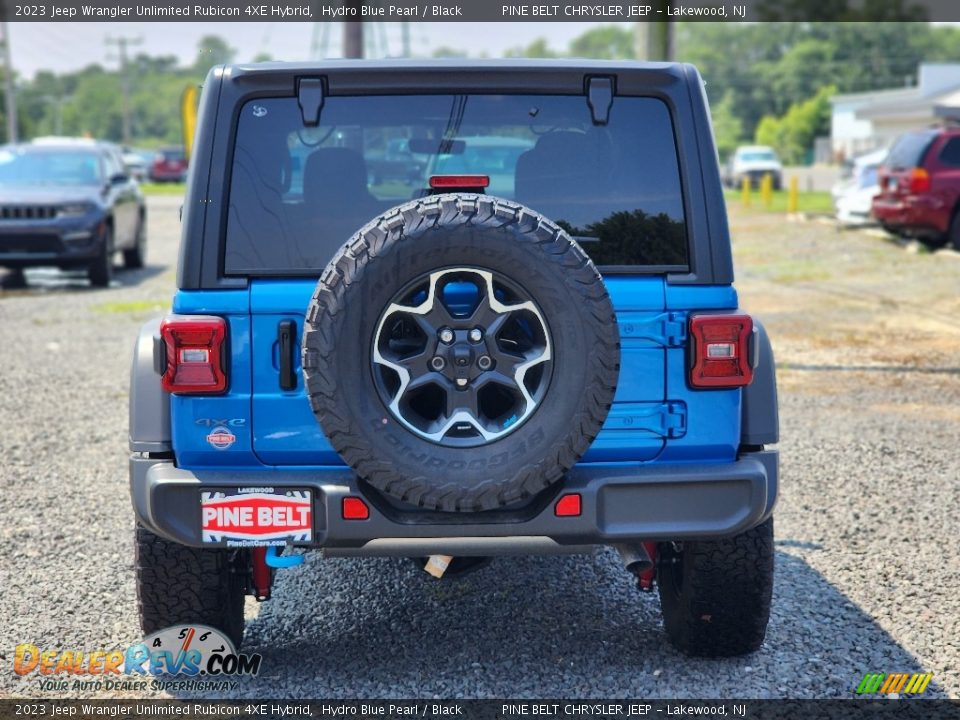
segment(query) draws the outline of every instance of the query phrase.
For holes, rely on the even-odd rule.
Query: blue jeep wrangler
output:
[[[181,622],[215,626],[239,646],[245,595],[268,599],[275,570],[301,559],[292,548],[318,549],[327,556],[416,557],[434,576],[475,567],[479,558],[512,554],[584,553],[611,544],[644,591],[658,585],[667,635],[680,650],[697,655],[732,655],[756,650],[766,634],[773,580],[773,510],[777,493],[777,403],[772,348],[760,324],[738,308],[723,194],[703,83],[694,67],[679,64],[514,61],[504,62],[273,63],[215,68],[204,85],[184,210],[177,290],[170,315],[143,326],[132,363],[130,487],[138,521],[136,570],[143,631],[150,633]]]

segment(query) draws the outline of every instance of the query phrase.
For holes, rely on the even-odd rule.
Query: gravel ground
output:
[[[960,302],[956,293],[960,259],[946,253],[915,255],[861,233],[842,233],[814,224],[734,211],[742,304],[766,320],[781,364],[782,494],[777,514],[777,577],[772,619],[765,647],[750,657],[717,661],[689,660],[673,650],[663,635],[656,596],[639,594],[610,549],[589,557],[501,559],[462,580],[436,583],[404,561],[324,559],[313,553],[303,566],[279,574],[274,600],[259,607],[249,599],[245,649],[264,654],[262,676],[242,682],[237,695],[280,697],[849,697],[864,672],[933,672],[929,695],[960,697],[960,520],[960,456],[956,449],[960,433]],[[173,287],[178,230],[176,198],[151,198],[149,268],[121,274],[109,290],[91,290],[83,279],[50,272],[31,273],[31,288],[0,292],[0,524],[4,555],[0,576],[0,695],[42,695],[35,678],[19,679],[12,672],[13,647],[24,642],[60,649],[121,649],[138,639],[132,571],[132,516],[126,486],[127,377],[132,343],[141,322],[166,307]]]

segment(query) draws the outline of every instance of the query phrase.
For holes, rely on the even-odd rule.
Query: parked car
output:
[[[183,182],[186,178],[188,167],[188,163],[183,146],[169,146],[159,148],[155,153],[149,169],[149,179],[154,182]]]
[[[146,210],[143,196],[124,168],[119,148],[111,144],[87,140],[45,140],[41,142],[0,146],[0,266],[20,270],[27,267],[49,265],[65,268],[86,267],[92,284],[103,287],[110,284],[115,252],[122,251],[125,267],[134,268],[143,266],[146,248]]]
[[[152,160],[152,153],[131,148],[123,148],[122,153],[122,157],[124,165],[129,175],[138,182],[145,182],[148,178],[148,169]]]
[[[949,243],[955,250],[960,250],[960,127],[949,126],[913,131],[902,135],[893,145],[879,172],[880,193],[873,199],[872,212],[884,228],[893,233],[906,237],[913,237],[936,244]]]
[[[841,224],[848,226],[866,225],[876,221],[871,214],[872,200],[880,191],[878,177],[879,168],[889,151],[885,148],[855,158],[850,164],[850,175],[838,182],[832,189],[837,221]]]
[[[753,145],[738,147],[729,159],[726,175],[730,187],[740,187],[744,179],[748,179],[753,187],[758,187],[764,176],[769,174],[772,178],[773,189],[778,190],[782,188],[782,165],[775,151],[768,146]]]
[[[130,392],[130,487],[137,520],[135,537],[139,614],[145,634],[188,622],[217,628],[238,646],[243,637],[245,595],[268,600],[276,571],[303,560],[293,547],[330,556],[429,558],[419,564],[436,575],[456,574],[487,555],[590,553],[596,546],[613,545],[643,591],[658,586],[665,628],[675,646],[694,655],[734,655],[757,650],[765,637],[773,588],[773,513],[778,491],[778,418],[774,358],[761,323],[738,307],[724,200],[701,76],[691,65],[563,61],[413,63],[340,61],[215,68],[207,75],[199,106],[198,137],[186,196],[175,312],[143,325],[135,347]],[[384,137],[423,138],[434,170],[414,189],[395,183],[372,194],[365,153]],[[492,194],[494,176],[512,177]]]

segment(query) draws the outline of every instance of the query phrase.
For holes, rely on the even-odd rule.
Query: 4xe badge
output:
[[[275,492],[273,488],[236,488],[201,493],[201,518],[202,540],[206,543],[224,543],[229,547],[239,547],[281,545],[291,542],[309,543],[312,539],[312,499],[309,491],[293,490]]]

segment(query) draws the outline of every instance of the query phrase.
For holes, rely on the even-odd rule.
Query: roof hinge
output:
[[[302,121],[305,126],[311,127],[319,125],[320,112],[323,106],[325,97],[324,84],[324,78],[320,77],[313,78],[298,78],[297,94],[298,102],[301,111]]]
[[[589,76],[587,80],[587,101],[591,111],[593,125],[607,125],[615,91],[613,76]]]

